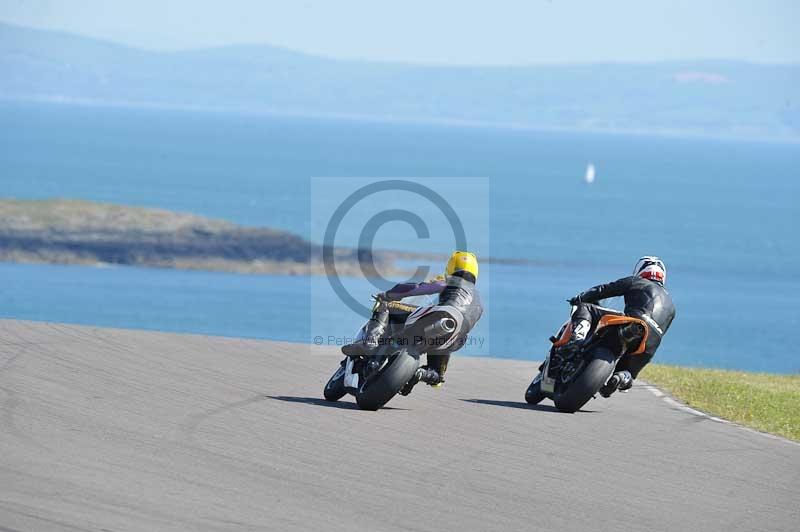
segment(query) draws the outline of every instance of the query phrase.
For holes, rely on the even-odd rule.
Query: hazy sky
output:
[[[551,0],[504,1],[432,0],[375,1],[337,0],[288,0],[283,3],[263,0],[234,0],[210,2],[199,0],[0,0],[0,20],[23,25],[64,30],[150,49],[166,50],[246,43],[273,44],[326,56],[436,63],[469,63],[502,64],[590,61],[643,61],[673,59],[726,58],[766,62],[800,62],[800,0]]]

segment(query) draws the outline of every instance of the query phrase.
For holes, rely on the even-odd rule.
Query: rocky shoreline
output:
[[[78,200],[20,200],[0,199],[0,262],[98,265],[107,264],[259,274],[304,275],[324,274],[322,259],[323,248],[289,232],[272,229],[240,226],[226,221],[157,209],[107,204]],[[372,261],[383,275],[400,272],[393,264],[396,258],[406,258],[399,254],[395,257],[391,252],[376,254],[369,261],[371,254],[352,249],[335,248],[337,271],[342,275],[363,275],[360,261],[364,262],[363,272],[371,273]]]

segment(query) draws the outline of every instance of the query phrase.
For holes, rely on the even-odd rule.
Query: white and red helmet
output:
[[[656,256],[644,256],[638,260],[634,269],[633,275],[654,281],[664,284],[666,280],[666,268],[664,262]]]

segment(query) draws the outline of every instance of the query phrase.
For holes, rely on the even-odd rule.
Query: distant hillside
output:
[[[0,261],[73,264],[112,264],[226,271],[246,273],[297,274],[323,274],[321,246],[313,244],[293,234],[273,229],[243,227],[225,221],[156,209],[133,207],[76,200],[18,200],[0,199]],[[337,270],[344,275],[360,275],[358,251],[336,248]],[[384,273],[393,271],[391,252],[384,252],[374,260]]]
[[[592,64],[553,66],[487,67],[451,67],[331,60],[266,46],[241,46],[172,53],[148,52],[83,37],[0,24],[0,98],[195,107],[246,111],[358,116],[405,120],[461,121],[545,128],[661,132],[800,139],[800,65],[763,65],[719,61],[673,62],[649,64]]]

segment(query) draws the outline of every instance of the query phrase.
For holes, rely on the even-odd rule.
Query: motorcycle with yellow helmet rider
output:
[[[372,315],[362,328],[354,341],[341,347],[345,358],[324,388],[324,396],[327,400],[336,401],[348,393],[355,395],[357,404],[364,409],[377,410],[398,393],[408,395],[420,380],[434,387],[443,385],[451,353],[463,347],[469,333],[482,316],[483,309],[476,285],[480,267],[475,254],[465,251],[456,251],[449,257],[444,275],[420,283],[399,283],[388,291],[374,295],[375,302]],[[406,298],[438,294],[436,305],[419,307],[401,301]],[[424,353],[428,364],[420,366],[419,361]]]

